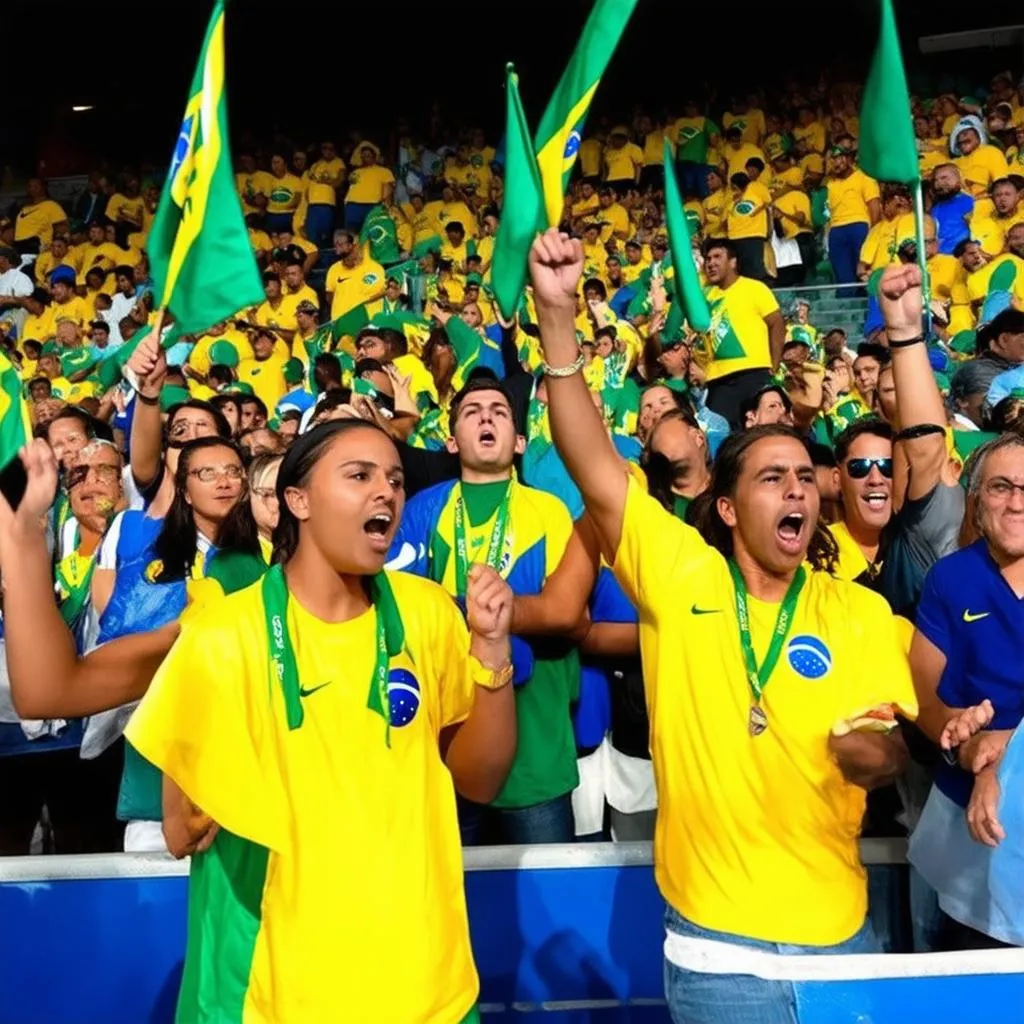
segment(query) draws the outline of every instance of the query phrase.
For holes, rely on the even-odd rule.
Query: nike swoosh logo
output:
[[[721,609],[700,609],[695,603],[690,610],[693,615],[701,615],[712,614],[721,612]]]
[[[304,698],[308,697],[319,690],[331,684],[334,681],[329,680],[316,686],[309,688],[300,687],[299,692],[300,697]]]
[[[991,614],[986,612],[982,613],[972,614],[966,608],[963,613],[963,621],[966,623],[971,623],[988,617]]]

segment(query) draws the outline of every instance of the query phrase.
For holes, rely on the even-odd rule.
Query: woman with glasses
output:
[[[246,491],[246,476],[240,455],[232,443],[217,437],[198,437],[173,450],[175,466],[173,499],[164,519],[155,521],[159,532],[116,567],[112,592],[100,618],[97,645],[135,633],[153,631],[179,618],[190,598],[232,588],[256,580],[265,567]],[[124,774],[118,804],[118,816],[129,823],[125,835],[125,849],[131,851],[164,848],[160,828],[160,774],[126,746]],[[83,757],[97,756],[117,740],[133,710],[132,704],[91,716],[83,743]],[[138,512],[122,516],[121,535],[132,534],[132,546],[142,537],[136,527],[144,517]]]
[[[248,472],[250,503],[252,514],[258,530],[260,549],[267,563],[271,562],[273,532],[277,526],[279,518],[279,507],[276,489],[277,477],[284,455],[262,454],[256,456],[250,464]]]

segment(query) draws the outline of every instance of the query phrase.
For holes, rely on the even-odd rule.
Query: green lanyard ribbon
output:
[[[469,564],[465,519],[465,504],[459,484],[460,492],[455,504],[454,515],[454,530],[456,565],[456,596],[462,598],[466,596]],[[486,555],[485,564],[499,572],[506,538],[514,480],[510,479],[508,489],[497,510]]]
[[[806,581],[806,573],[803,566],[799,567],[787,590],[779,610],[769,647],[763,662],[758,666],[751,638],[746,586],[737,564],[731,559],[727,562],[734,586],[740,638],[748,681],[755,707],[759,705],[764,691],[780,656],[784,643],[793,625],[798,597]]]
[[[90,594],[91,581],[95,567],[95,554],[88,556],[81,555],[76,551],[72,551],[56,565],[55,577],[61,600],[59,609],[62,619],[69,627],[73,625],[81,613]]]
[[[289,731],[301,727],[304,720],[302,701],[303,694],[298,675],[298,666],[287,623],[288,590],[282,566],[278,564],[271,567],[263,576],[261,588],[273,676],[282,687]],[[404,650],[404,629],[396,600],[386,574],[382,572],[368,579],[371,600],[375,610],[375,657],[366,707],[382,716],[386,723],[386,745],[390,748],[390,714],[387,688],[390,659]]]

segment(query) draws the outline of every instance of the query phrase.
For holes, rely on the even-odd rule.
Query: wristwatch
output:
[[[513,666],[511,661],[507,662],[500,668],[496,670],[485,667],[475,656],[470,655],[471,675],[474,684],[490,691],[500,690],[513,681]]]

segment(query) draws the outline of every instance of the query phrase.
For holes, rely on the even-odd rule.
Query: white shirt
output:
[[[0,297],[17,297],[22,298],[30,296],[34,288],[32,280],[18,268],[13,268],[0,275]]]

